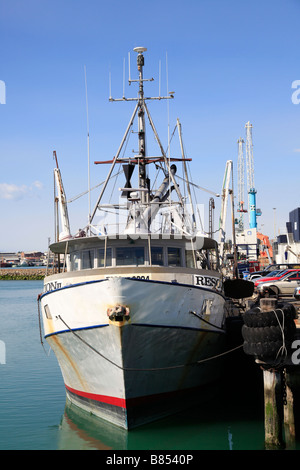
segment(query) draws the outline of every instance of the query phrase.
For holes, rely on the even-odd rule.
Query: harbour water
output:
[[[203,401],[200,396],[196,405],[185,411],[172,416],[127,432],[77,410],[77,407],[67,407],[63,380],[56,358],[44,340],[44,348],[41,343],[38,317],[37,296],[42,290],[42,281],[0,281],[0,339],[2,347],[2,357],[0,357],[0,450],[53,450],[57,449],[141,450],[259,450],[264,448],[263,398],[260,377],[252,368],[250,362],[241,365],[241,350],[228,356],[227,364],[231,364],[222,381],[215,388],[210,401]],[[5,358],[3,354],[3,344],[5,348]]]

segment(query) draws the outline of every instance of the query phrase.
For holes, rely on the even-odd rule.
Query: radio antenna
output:
[[[125,100],[125,57],[123,60],[123,97]]]
[[[170,121],[169,106],[169,102],[167,102],[167,109],[168,127],[168,153],[170,159]],[[168,54],[166,51],[166,80],[167,92],[167,96],[169,93],[168,74]]]
[[[111,69],[109,64],[109,101],[113,100],[112,99],[111,88]]]
[[[88,100],[87,86],[86,67],[87,66],[84,66],[85,80],[85,85],[86,101],[86,105],[87,125],[87,143],[88,163],[88,225],[88,230],[90,230],[91,212],[91,201],[90,180],[90,153],[89,124]]]
[[[129,77],[128,82],[129,80],[129,85],[131,85],[131,81],[130,70],[130,52],[128,52],[128,65]]]
[[[161,95],[161,59],[159,62],[159,98]]]

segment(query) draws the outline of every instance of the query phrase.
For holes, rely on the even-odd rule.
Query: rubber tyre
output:
[[[277,286],[270,286],[265,288],[263,288],[262,292],[262,296],[266,298],[274,297],[278,297],[279,295],[279,290]]]
[[[279,290],[279,288],[278,287],[273,285],[274,286],[270,286],[269,288],[271,296],[272,295],[274,295],[278,297],[280,293]],[[274,292],[274,294],[271,293]]]
[[[278,320],[282,326],[284,317],[284,327],[289,326],[297,316],[295,308],[292,304],[283,304],[279,303],[275,311],[271,310],[267,312],[262,312],[258,307],[251,309],[244,313],[243,320],[245,325],[251,327],[257,327],[278,326]]]
[[[260,342],[256,343],[244,342],[243,347],[244,352],[248,355],[261,356],[259,357],[268,358],[276,358],[276,356],[282,346],[282,341],[273,341],[269,342]]]
[[[244,341],[251,343],[265,342],[282,340],[282,330],[279,325],[275,326],[271,325],[266,327],[249,327],[243,324],[242,330],[242,334]],[[285,340],[292,340],[295,334],[296,328],[295,323],[291,322],[288,326],[284,328],[284,334]]]

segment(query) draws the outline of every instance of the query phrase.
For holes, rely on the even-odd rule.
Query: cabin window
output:
[[[104,248],[102,249],[98,249],[98,267],[112,266],[112,250],[111,248],[107,248],[106,251],[106,260],[105,257],[105,250]]]
[[[144,265],[144,248],[142,247],[117,247],[116,250],[116,266],[131,265]]]
[[[94,267],[94,250],[84,250],[82,253],[82,269],[90,269]]]
[[[194,268],[195,266],[193,251],[189,250],[186,250],[185,253],[185,257],[186,267],[189,268]]]
[[[151,263],[152,265],[156,265],[163,266],[164,264],[163,251],[163,247],[151,247]]]
[[[79,252],[75,252],[71,254],[71,269],[72,271],[76,271],[79,270],[80,253]]]
[[[181,264],[181,249],[179,248],[172,247],[168,247],[168,266],[173,267],[180,266]]]
[[[208,269],[210,269],[217,270],[219,267],[219,260],[218,253],[216,249],[211,249],[207,251],[208,265]]]

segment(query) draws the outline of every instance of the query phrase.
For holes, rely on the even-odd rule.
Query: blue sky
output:
[[[166,94],[166,60],[167,56],[169,90],[175,90],[175,98],[170,104],[170,129],[174,128],[178,116],[182,125],[186,154],[193,159],[193,178],[195,183],[218,193],[221,189],[226,161],[233,160],[236,196],[237,192],[237,141],[240,136],[245,138],[245,122],[250,121],[253,126],[255,184],[257,191],[257,206],[263,211],[257,226],[272,239],[274,230],[284,232],[289,212],[299,206],[300,134],[300,104],[292,103],[292,83],[300,78],[300,31],[299,26],[300,0],[253,0],[249,2],[237,0],[154,0],[150,2],[110,0],[0,0],[0,31],[1,47],[0,78],[6,87],[6,103],[0,105],[0,206],[1,222],[0,251],[31,250],[46,250],[49,236],[53,242],[53,149],[57,152],[67,197],[71,198],[87,189],[87,135],[84,66],[87,72],[91,161],[111,159],[116,152],[133,110],[133,103],[109,103],[109,70],[112,78],[112,95],[121,98],[123,91],[123,60],[126,59],[126,80],[128,52],[140,45],[149,48],[145,55],[145,76],[154,76],[155,81],[148,85],[147,94],[156,96],[158,92],[158,69],[161,60],[161,92]],[[150,109],[165,147],[167,139],[167,102],[152,102]],[[87,223],[88,202],[86,197],[69,206],[73,232]],[[105,179],[108,166],[91,165],[91,186]],[[210,194],[201,191],[197,196],[197,202],[207,204]],[[126,96],[136,96],[136,89],[126,85]],[[132,76],[135,69],[135,53],[131,52]],[[215,228],[220,203],[216,199]],[[92,206],[99,193],[93,191]]]

